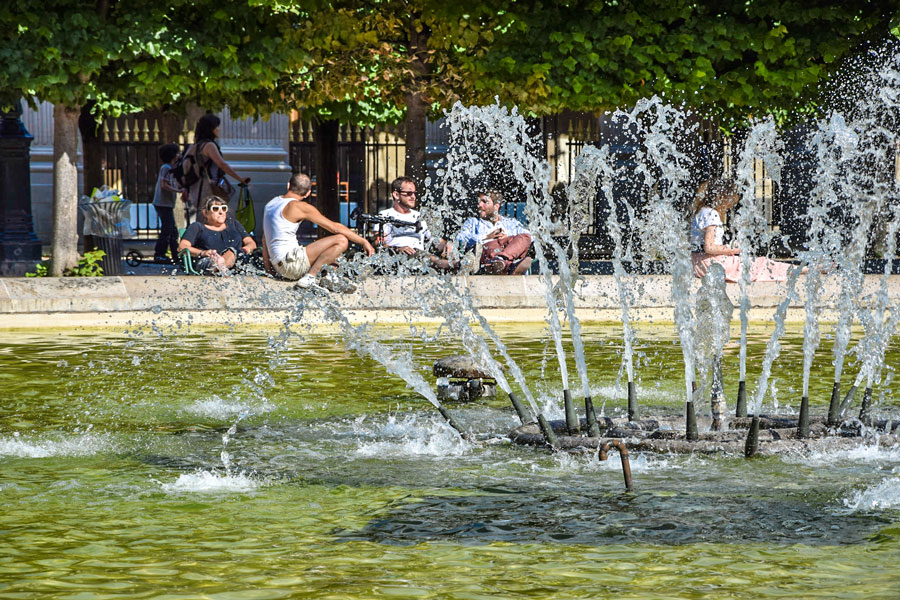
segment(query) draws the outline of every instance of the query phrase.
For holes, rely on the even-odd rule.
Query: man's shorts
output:
[[[298,280],[308,272],[311,266],[305,249],[302,245],[290,250],[282,260],[273,262],[274,269],[283,277],[290,280]]]

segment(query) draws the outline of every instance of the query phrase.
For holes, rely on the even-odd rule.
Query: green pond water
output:
[[[281,336],[277,330],[225,329],[154,332],[4,332],[0,346],[0,598],[594,598],[900,597],[900,448],[878,448],[864,441],[853,449],[746,460],[739,456],[631,454],[636,491],[625,495],[618,455],[601,464],[593,455],[571,455],[509,444],[504,434],[518,423],[504,398],[450,407],[460,424],[476,433],[480,443],[461,442],[430,405],[377,363],[343,348],[336,335]],[[677,413],[683,401],[681,351],[668,327],[639,331],[638,390],[642,411]],[[559,373],[552,344],[541,326],[511,326],[498,329],[542,403],[554,403],[550,417],[561,418]],[[622,415],[624,393],[615,386],[621,358],[620,326],[592,325],[583,332],[594,402],[609,415]],[[796,412],[801,388],[802,338],[795,329],[785,339],[764,411]],[[397,353],[410,353],[429,383],[431,362],[460,349],[444,336],[431,340],[396,329],[382,332]],[[810,394],[813,414],[824,414],[831,388],[830,340],[819,350]],[[889,381],[875,389],[877,415],[900,417],[899,384]],[[769,329],[753,331],[747,388],[754,386]],[[737,347],[728,347],[725,388],[732,408],[736,391]],[[851,355],[843,373],[846,390],[857,370]],[[886,365],[900,365],[900,349],[893,345]],[[577,398],[580,385],[571,359],[571,387]]]

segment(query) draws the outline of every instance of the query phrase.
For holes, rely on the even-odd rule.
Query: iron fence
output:
[[[159,171],[162,166],[158,156],[158,148],[161,143],[159,122],[151,116],[134,115],[123,117],[106,119],[104,123],[103,158],[104,182],[108,187],[118,189],[122,197],[132,202],[131,217],[131,224],[139,239],[153,239],[158,236],[160,224],[152,203]]]

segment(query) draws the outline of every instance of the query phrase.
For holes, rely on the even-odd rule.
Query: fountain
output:
[[[361,279],[401,286],[409,304],[403,324],[358,323],[353,310],[379,307],[378,292],[348,298],[280,287],[259,299],[295,306],[279,329],[243,326],[238,311],[221,311],[222,322],[206,328],[189,323],[128,331],[11,333],[0,347],[0,377],[5,385],[0,437],[4,592],[12,596],[138,595],[424,597],[627,594],[655,596],[677,579],[693,594],[888,597],[895,594],[900,541],[900,464],[895,373],[899,357],[891,259],[874,278],[861,276],[874,211],[889,210],[882,239],[888,259],[895,253],[900,213],[886,184],[859,185],[866,124],[855,118],[828,118],[812,131],[818,164],[809,209],[810,239],[787,283],[760,287],[745,279],[728,288],[714,267],[702,283],[693,279],[682,208],[690,189],[689,158],[671,136],[685,121],[677,109],[653,98],[618,116],[634,133],[641,205],[613,195],[621,169],[611,147],[585,148],[567,192],[572,210],[560,220],[549,211],[548,167],[528,151],[534,140],[520,114],[500,107],[454,108],[447,120],[458,136],[426,208],[440,233],[450,234],[461,213],[452,200],[471,178],[513,174],[525,203],[542,272],[521,281],[543,298],[542,323],[494,323],[471,292],[476,284],[391,256],[349,261],[339,267]],[[735,217],[744,266],[772,240],[751,178],[754,159],[778,178],[779,135],[771,120],[754,124],[734,166],[743,202]],[[622,317],[612,324],[580,318],[581,293],[593,282],[578,273],[578,246],[558,233],[582,234],[588,224],[605,229],[612,242],[613,280],[603,280]],[[434,390],[430,365],[449,354],[463,356],[497,384],[497,393],[461,403]],[[652,276],[673,292],[667,312],[641,313]],[[616,206],[591,224],[587,205],[599,193]],[[738,387],[737,415],[726,419],[722,406]],[[858,414],[852,394],[840,395],[840,383],[863,390]],[[896,85],[878,97],[896,106]],[[378,279],[379,269],[399,275]]]

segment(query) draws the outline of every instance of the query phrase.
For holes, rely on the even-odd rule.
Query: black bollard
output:
[[[798,438],[804,439],[809,437],[809,403],[808,396],[802,396],[798,424]]]
[[[840,406],[839,413],[839,418],[842,417],[845,412],[849,407],[852,403],[855,397],[858,387],[857,385],[853,385],[848,391],[842,402]]]
[[[755,456],[758,450],[759,442],[759,415],[754,415],[751,422],[745,445],[745,457],[749,458]]]
[[[450,426],[460,434],[464,438],[468,437],[462,430],[459,426],[455,421],[452,416],[446,408],[441,405],[438,405],[438,409],[440,413],[445,419]]]
[[[836,426],[839,422],[840,396],[840,382],[834,382],[830,401],[827,419],[827,426],[832,427]]]
[[[539,426],[544,437],[548,444],[555,450],[559,448],[558,440],[550,425],[546,419],[542,414],[538,414],[537,419]]]
[[[520,420],[523,425],[530,421],[527,411],[518,398],[514,393],[510,392],[509,394],[509,398]]]
[[[738,417],[747,417],[746,392],[746,382],[742,380],[738,382],[738,392],[736,409],[735,416]]]
[[[627,385],[628,393],[628,417],[629,421],[633,421],[638,418],[638,408],[636,396],[636,389],[633,381],[629,381]]]
[[[569,435],[577,435],[579,431],[579,423],[572,398],[571,393],[567,388],[563,392],[564,396],[565,418],[567,431]]]
[[[686,412],[686,432],[685,436],[688,441],[697,441],[699,438],[699,434],[694,407],[693,401],[688,401],[685,408]]]
[[[600,437],[600,431],[591,397],[587,397],[585,397],[585,404],[586,420],[590,437]]]
[[[866,387],[864,392],[861,409],[860,408],[859,419],[866,427],[872,427],[872,421],[871,408],[872,388]]]

